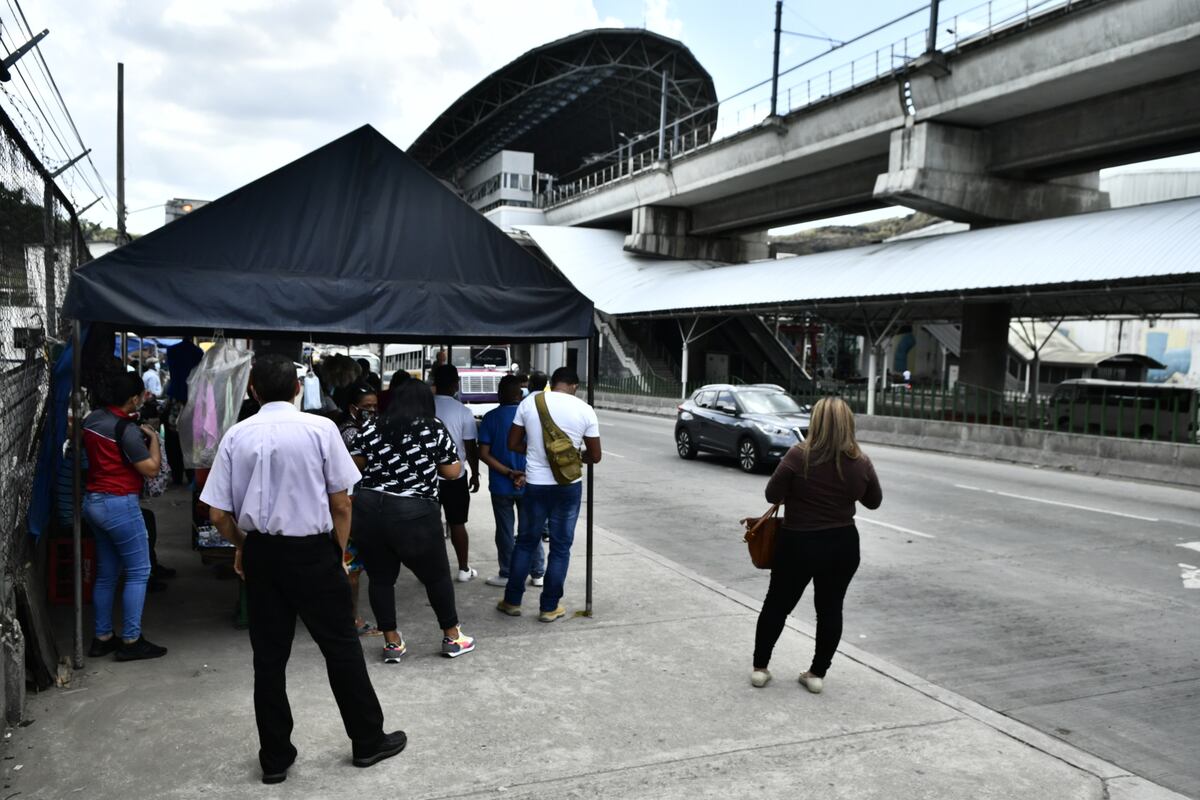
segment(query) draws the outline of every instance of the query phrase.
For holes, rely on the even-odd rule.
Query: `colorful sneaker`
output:
[[[544,576],[531,576],[529,583],[534,587],[544,587]]]
[[[389,664],[396,664],[400,663],[402,657],[406,652],[406,645],[402,637],[399,643],[385,642],[383,649],[383,662]]]
[[[479,575],[476,569],[469,567],[467,570],[459,570],[457,576],[458,582],[469,582]]]
[[[763,688],[769,683],[772,677],[769,670],[764,669],[762,670],[753,670],[751,676],[751,684],[756,688]]]
[[[496,606],[497,610],[510,616],[521,616],[521,606],[507,603],[504,599],[501,599]]]
[[[475,641],[472,637],[465,635],[459,625],[458,634],[457,638],[444,637],[442,645],[442,654],[450,658],[454,658],[472,651],[475,647]]]
[[[566,610],[561,604],[554,609],[549,611],[542,611],[539,615],[539,621],[545,623],[550,623],[566,615]]]

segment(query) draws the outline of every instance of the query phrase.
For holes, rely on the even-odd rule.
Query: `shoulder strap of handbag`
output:
[[[548,449],[552,442],[556,440],[569,438],[556,424],[553,420],[548,410],[547,402],[543,392],[538,392],[535,396],[535,405],[538,412],[542,427],[544,444]]]
[[[756,533],[768,520],[777,515],[781,504],[774,504],[764,515],[756,520],[753,525],[749,527],[749,533],[752,535]],[[749,522],[749,520],[745,520],[744,522]]]
[[[133,464],[123,448],[123,437],[125,432],[132,423],[131,419],[127,417],[123,417],[113,414],[117,419],[115,430],[115,442],[120,456],[123,462],[127,464]]]

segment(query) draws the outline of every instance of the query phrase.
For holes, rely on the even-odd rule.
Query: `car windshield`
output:
[[[747,413],[766,414],[789,414],[802,412],[799,406],[789,395],[780,392],[758,391],[744,391],[737,394]]]

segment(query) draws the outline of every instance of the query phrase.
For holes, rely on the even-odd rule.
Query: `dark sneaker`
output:
[[[354,766],[363,768],[372,766],[378,762],[396,755],[405,749],[407,742],[406,734],[402,731],[397,731],[385,735],[381,741],[373,748],[365,748],[361,750],[355,744],[352,762]]]
[[[128,644],[122,642],[116,650],[115,661],[129,661],[158,658],[167,655],[167,648],[156,645],[141,636],[135,642]]]
[[[110,654],[116,651],[120,642],[119,638],[114,635],[105,641],[95,637],[92,641],[87,654],[91,658],[99,658]]]

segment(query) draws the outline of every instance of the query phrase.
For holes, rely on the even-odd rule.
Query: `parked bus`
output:
[[[384,349],[383,369],[380,373],[385,387],[389,386],[393,375],[398,371],[404,371],[414,378],[422,379],[426,360],[426,348],[421,345],[397,344],[387,344]]]
[[[1048,402],[1048,420],[1057,431],[1190,443],[1197,442],[1197,419],[1200,408],[1200,394],[1195,387],[1152,383],[1110,381],[1093,379],[1076,379],[1062,382],[1054,390]]]
[[[516,365],[512,363],[509,345],[459,345],[451,348],[449,362],[458,368],[460,383],[459,398],[478,419],[499,404],[498,388],[500,379],[515,370]],[[434,347],[431,352],[434,357],[440,348]]]

